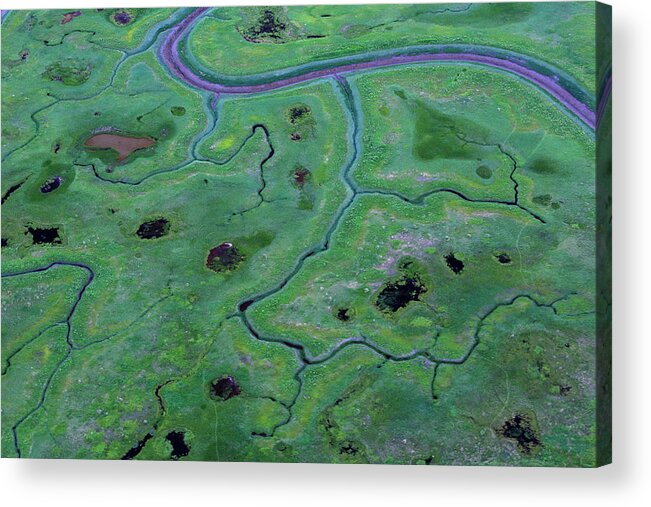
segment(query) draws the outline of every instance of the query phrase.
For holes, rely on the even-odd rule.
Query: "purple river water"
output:
[[[279,79],[266,83],[246,85],[227,85],[209,81],[199,76],[183,63],[179,55],[178,48],[181,39],[193,24],[208,8],[197,8],[172,29],[163,42],[160,49],[161,60],[168,67],[172,74],[193,87],[217,93],[240,94],[248,94],[264,92],[320,78],[335,76],[339,74],[361,70],[422,62],[444,61],[473,63],[492,67],[509,72],[526,80],[548,93],[575,115],[589,127],[594,130],[596,123],[595,112],[565,89],[553,78],[506,59],[467,52],[453,53],[443,53],[437,52],[412,55],[399,55],[382,57],[372,60],[340,65],[308,72],[298,75]]]

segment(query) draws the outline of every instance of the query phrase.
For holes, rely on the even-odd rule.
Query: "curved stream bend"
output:
[[[595,112],[561,85],[554,77],[543,74],[524,65],[528,58],[518,54],[519,63],[503,58],[481,54],[473,46],[468,46],[463,52],[447,53],[436,50],[419,54],[402,54],[391,56],[382,56],[366,61],[357,61],[353,63],[333,63],[332,67],[315,70],[258,84],[229,85],[210,81],[198,75],[183,62],[179,55],[179,43],[193,25],[209,8],[198,8],[186,17],[166,35],[160,49],[161,61],[170,71],[175,76],[193,87],[217,93],[248,94],[268,91],[324,77],[331,77],[344,73],[368,69],[414,63],[439,61],[440,62],[463,62],[487,66],[508,72],[522,78],[546,92],[553,97],[584,123],[594,131],[596,124]],[[359,56],[351,55],[350,60]]]

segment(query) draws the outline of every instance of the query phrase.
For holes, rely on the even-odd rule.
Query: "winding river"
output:
[[[180,55],[179,46],[192,27],[211,8],[197,8],[189,14],[166,35],[160,47],[160,59],[172,74],[192,87],[216,93],[239,94],[248,94],[264,92],[324,77],[334,77],[341,74],[376,68],[427,62],[459,62],[486,66],[516,75],[544,91],[590,128],[594,130],[597,122],[595,112],[578,96],[589,97],[587,92],[575,89],[570,91],[567,81],[561,77],[561,72],[545,65],[546,72],[542,73],[541,64],[526,56],[512,53],[504,54],[499,50],[468,45],[460,46],[422,46],[396,49],[392,55],[385,52],[368,53],[318,62],[320,69],[302,71],[302,66],[268,74],[240,77],[242,84],[227,83],[227,78],[203,71],[199,72],[190,67]],[[493,54],[486,54],[492,50]]]
[[[252,336],[260,341],[281,343],[296,352],[300,365],[293,375],[299,387],[290,404],[281,403],[287,411],[287,416],[277,423],[270,434],[257,434],[263,437],[272,436],[277,429],[289,423],[292,417],[292,410],[303,388],[302,374],[307,367],[325,362],[348,346],[368,347],[387,360],[408,361],[421,356],[437,365],[442,363],[459,364],[465,362],[477,345],[479,331],[485,319],[500,307],[512,305],[519,299],[527,299],[537,306],[551,308],[566,295],[546,304],[527,294],[520,294],[507,301],[498,302],[478,320],[470,347],[459,357],[446,358],[436,357],[425,350],[418,350],[404,356],[395,356],[361,337],[345,341],[323,356],[311,357],[302,344],[260,335],[247,314],[249,307],[282,290],[302,268],[306,260],[329,249],[331,238],[345,213],[358,195],[378,192],[359,189],[350,174],[359,157],[360,121],[353,90],[342,74],[377,68],[425,62],[459,62],[485,66],[515,75],[542,90],[593,131],[610,97],[612,79],[609,71],[605,77],[595,112],[590,106],[590,94],[580,89],[559,71],[525,56],[474,46],[423,46],[360,54],[293,67],[269,74],[230,78],[191,68],[180,55],[179,46],[192,27],[209,8],[198,8],[181,17],[187,10],[177,11],[171,19],[154,27],[141,47],[132,54],[125,53],[111,76],[110,87],[121,63],[129,57],[149,48],[160,34],[169,27],[159,48],[160,60],[171,74],[192,87],[219,94],[250,94],[264,92],[328,76],[336,79],[344,100],[351,125],[352,154],[342,170],[341,176],[347,187],[347,195],[328,227],[322,240],[300,255],[290,272],[272,287],[239,303],[236,312],[226,318],[239,318]],[[67,351],[47,376],[38,402],[11,427],[16,455],[21,456],[18,434],[19,426],[43,406],[52,380],[73,351],[109,339],[112,335],[81,347],[72,342],[72,320],[84,294],[95,277],[93,269],[85,264],[60,260],[41,267],[2,274],[2,278],[21,276],[61,267],[72,267],[85,270],[86,278],[64,320],[51,325],[65,325]],[[124,454],[123,460],[135,457],[156,432],[166,412],[161,390],[175,379],[159,383],[155,391],[159,406],[159,414],[150,432]],[[485,201],[494,204],[520,207],[542,223],[542,219],[518,204],[517,183],[513,178],[517,166],[513,160],[514,167],[511,177],[514,183],[514,201]],[[214,129],[218,119],[216,115],[190,148],[194,158],[197,144]],[[241,147],[261,128],[265,134],[271,150],[260,166],[274,154],[265,125],[255,125]],[[429,193],[412,200],[394,193],[396,197],[418,205]],[[471,200],[453,189],[438,189],[467,200]],[[211,97],[208,109],[214,112],[217,98]],[[10,360],[20,349],[8,356],[3,375],[10,366]],[[186,163],[148,176],[185,167]],[[262,177],[262,186],[258,193],[261,203],[265,183]],[[432,379],[432,394],[436,377],[435,366]],[[229,159],[218,164],[226,163],[239,153],[239,149]],[[118,182],[138,185],[144,179],[134,182]],[[3,22],[9,11],[2,11]]]

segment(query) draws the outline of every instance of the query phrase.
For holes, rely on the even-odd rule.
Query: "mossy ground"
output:
[[[2,22],[3,275],[53,266],[41,271],[2,278],[2,456],[362,463],[593,466],[595,462],[595,137],[542,92],[512,76],[483,67],[461,64],[414,64],[322,79],[262,94],[211,96],[173,79],[157,58],[161,36],[189,11],[165,9],[88,10],[61,25],[66,11],[14,11]],[[213,9],[188,33],[184,58],[238,78],[341,56],[417,44],[467,43],[517,51],[556,65],[592,93],[594,89],[594,8],[575,2],[560,15],[553,4],[501,6],[447,5],[273,8],[273,24],[261,9]],[[115,150],[87,150],[83,142],[98,131],[155,139],[155,144],[120,161]],[[232,243],[239,257],[228,269],[211,270],[206,261],[212,248]],[[28,228],[58,228],[59,243],[34,243]],[[407,301],[389,309],[386,288],[398,286],[411,293]],[[142,238],[141,225],[165,220],[164,233]],[[211,385],[229,378],[229,396],[214,396]],[[42,186],[59,176],[56,189],[43,193]]]

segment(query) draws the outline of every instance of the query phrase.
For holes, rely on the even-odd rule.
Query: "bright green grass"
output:
[[[289,338],[304,345],[312,356],[327,354],[346,338],[363,336],[393,355],[403,355],[415,350],[432,350],[437,358],[460,359],[473,341],[478,321],[491,306],[519,294],[537,295],[544,302],[576,291],[584,299],[592,302],[594,277],[588,275],[591,256],[580,256],[581,251],[591,251],[591,232],[576,233],[570,227],[554,232],[536,225],[533,219],[522,212],[501,206],[470,203],[440,194],[428,199],[423,207],[404,204],[394,198],[369,196],[359,199],[342,223],[331,248],[326,254],[308,261],[301,272],[283,291],[253,307],[252,317],[262,335]],[[383,314],[374,304],[384,283],[396,275],[398,262],[405,257],[417,258],[424,267],[422,271],[428,291],[421,299],[392,314]],[[338,306],[355,309],[356,317],[347,322],[339,322],[332,309]],[[456,274],[448,268],[445,257],[451,252],[466,265],[461,273]],[[562,279],[551,281],[546,278],[550,261],[565,270]],[[513,261],[507,265],[500,264],[495,257],[501,253],[507,253]],[[569,235],[579,244],[569,245],[566,240]]]
[[[426,64],[363,73],[352,79],[357,87],[364,125],[361,161],[355,169],[354,177],[362,188],[396,191],[413,199],[427,192],[442,188],[454,189],[473,199],[497,199],[511,202],[515,199],[514,183],[509,177],[514,167],[512,157],[519,166],[513,176],[523,185],[519,190],[523,199],[531,200],[535,195],[527,195],[530,174],[555,176],[557,172],[572,169],[590,177],[593,142],[589,133],[562,112],[559,106],[541,92],[513,77],[481,68],[457,64],[448,65]],[[567,145],[560,151],[552,146],[560,136]],[[489,168],[490,176],[486,178],[477,174],[479,168]],[[564,162],[558,163],[559,153],[563,154]]]
[[[313,209],[300,209],[298,192],[291,184],[291,167],[282,150],[266,169],[265,203],[258,202],[257,193],[261,183],[259,165],[270,149],[261,133],[245,143],[230,163],[218,165],[210,161],[192,163],[176,171],[158,174],[135,186],[99,181],[88,166],[76,165],[74,183],[46,195],[37,190],[52,169],[18,165],[20,151],[3,166],[8,173],[26,177],[25,193],[11,197],[4,207],[3,237],[8,237],[10,246],[3,249],[4,269],[37,266],[52,260],[74,260],[91,264],[97,275],[75,314],[71,339],[79,348],[55,375],[43,408],[18,428],[25,456],[62,456],[74,448],[77,457],[119,457],[149,431],[158,409],[152,394],[156,385],[191,368],[192,358],[211,343],[215,330],[244,297],[267,289],[290,270],[291,260],[320,240],[344,194],[338,176],[349,153],[339,141],[347,128],[346,116],[330,82],[305,87],[305,97],[279,92],[278,108],[252,119],[242,115],[241,106],[249,107],[246,100],[221,107],[222,122],[234,124],[230,118],[239,118],[249,131],[255,122],[264,122],[272,132],[273,144],[286,144],[291,129],[281,111],[293,103],[309,103],[318,122],[339,119],[340,129],[322,129],[301,141],[302,163],[312,168],[314,176]],[[204,266],[209,249],[225,241],[233,241],[244,248],[248,258],[236,272],[216,275]],[[23,217],[42,227],[60,227],[62,246],[35,246],[24,232]],[[171,234],[156,240],[141,240],[134,234],[140,223],[163,216],[171,222]],[[146,175],[159,167],[141,164],[149,158],[136,157],[119,167],[120,175]],[[52,134],[60,135],[61,130],[43,129],[32,148],[42,145],[51,160],[59,160],[50,150]],[[111,119],[130,120],[152,106],[134,104],[129,110],[108,111]],[[90,374],[113,371],[107,378],[70,383],[67,375],[79,368]],[[76,157],[89,155],[74,142],[61,152],[61,160],[72,163]],[[21,304],[21,299],[6,293],[11,300],[5,311],[12,315]],[[107,413],[90,427],[84,426],[87,413]],[[100,98],[79,102],[90,112],[100,103]],[[35,323],[19,334],[22,340],[32,336]],[[136,366],[144,376],[126,374]],[[120,398],[103,396],[115,388]],[[250,112],[261,106],[251,99]],[[15,371],[21,371],[23,362],[16,362]],[[48,425],[55,436],[50,442]],[[261,269],[267,277],[255,276]],[[105,311],[109,308],[124,308],[120,311]]]
[[[140,10],[129,25],[118,27],[108,19],[114,9],[106,9],[100,13],[94,10],[81,11],[82,15],[65,24],[61,24],[64,13],[73,11],[15,11],[8,16],[2,27],[2,105],[3,111],[2,140],[3,158],[10,152],[25,144],[39,128],[42,121],[35,117],[39,111],[62,100],[75,99],[95,95],[110,82],[113,71],[124,52],[135,52],[138,46],[145,43],[145,35],[157,24],[162,22],[172,14],[172,9]],[[60,66],[84,68],[87,75],[85,80],[51,80],[52,72],[47,70]]]
[[[3,144],[2,193],[17,185],[2,207],[3,273],[43,267],[54,261],[85,263],[96,273],[71,317],[68,341],[66,322],[88,273],[69,265],[2,280],[2,456],[15,456],[14,426],[22,457],[119,459],[140,442],[144,445],[135,459],[173,459],[169,432],[182,432],[192,460],[423,464],[594,465],[594,327],[595,293],[595,138],[543,93],[512,76],[478,66],[427,64],[375,70],[345,77],[352,93],[330,78],[257,95],[212,97],[172,79],[156,58],[158,24],[179,21],[187,11],[129,9],[133,22],[117,27],[108,10],[86,12],[61,26],[64,11],[13,12],[3,24],[2,81]],[[193,29],[188,43],[194,57],[217,72],[241,76],[334,57],[419,43],[474,43],[516,50],[560,67],[588,89],[594,89],[593,5],[568,3],[561,16],[556,5],[478,6],[319,6],[273,10],[289,27],[281,44],[247,43],[235,30],[243,14],[237,9],[214,9]],[[155,139],[156,143],[120,162],[113,150],[89,150],[82,145],[92,134],[106,131]],[[406,275],[418,277],[428,290],[394,313],[375,306],[384,288]],[[517,415],[527,417],[542,444],[527,454],[502,433],[505,422]],[[217,273],[205,266],[210,249],[230,241],[244,257],[236,269]],[[210,396],[210,383],[231,375],[242,391],[227,401]],[[165,218],[168,234],[154,240],[135,235],[142,223]],[[61,244],[34,244],[27,227],[58,228]],[[237,311],[240,302],[263,295],[245,311],[254,334]],[[41,193],[42,184],[60,175],[63,184],[52,193]],[[464,270],[455,275],[445,258],[452,253]],[[251,7],[243,13],[249,26],[260,13]],[[516,181],[521,209],[513,205]]]
[[[555,65],[565,70],[589,91],[594,91],[594,40],[595,8],[592,2],[578,2],[569,4],[546,3],[476,4],[468,8],[468,4],[394,5],[288,7],[285,14],[290,35],[280,43],[252,43],[245,40],[237,29],[251,25],[251,12],[244,16],[235,9],[216,9],[202,19],[190,33],[188,44],[190,59],[221,75],[240,76],[287,68],[319,60],[334,58],[371,51],[422,44],[466,44],[485,45],[514,51]]]

